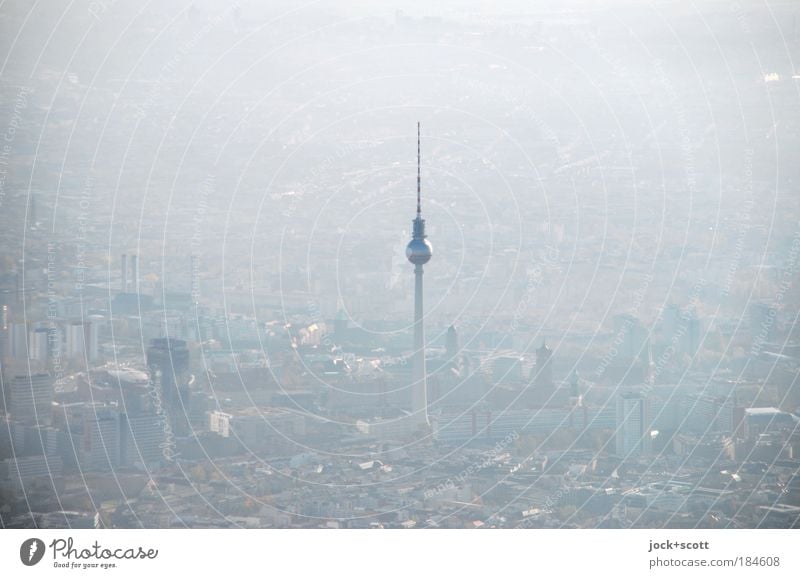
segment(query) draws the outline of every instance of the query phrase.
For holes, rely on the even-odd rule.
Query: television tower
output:
[[[425,342],[423,316],[423,265],[431,259],[432,253],[432,245],[426,240],[425,223],[421,213],[420,140],[420,125],[418,121],[417,174],[417,206],[416,217],[413,221],[413,231],[412,238],[406,249],[406,255],[409,261],[414,264],[415,284],[414,350],[412,360],[412,419],[415,426],[428,427],[426,371],[425,362]]]

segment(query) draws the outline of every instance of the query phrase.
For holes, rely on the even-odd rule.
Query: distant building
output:
[[[618,395],[616,399],[616,420],[615,439],[617,456],[624,458],[632,456],[638,456],[650,454],[651,448],[648,402],[647,397],[642,393],[626,392]]]
[[[735,429],[734,417],[735,411],[733,401],[724,398],[700,394],[688,395],[684,401],[683,416],[684,424],[682,429],[699,433],[730,433]]]
[[[533,370],[533,377],[534,387],[542,393],[550,394],[554,390],[552,371],[552,350],[543,342],[541,347],[536,350],[536,364]]]
[[[52,418],[52,403],[54,394],[52,377],[46,373],[37,373],[29,375],[18,375],[5,382],[8,389],[6,395],[9,413],[13,419],[26,423],[32,423],[40,425],[50,425]]]
[[[187,435],[189,430],[189,418],[188,414],[189,396],[188,380],[189,376],[189,351],[184,340],[171,338],[158,338],[152,340],[147,352],[147,363],[152,383],[156,385],[160,393],[162,410],[169,418],[172,429],[178,435]]]
[[[548,435],[558,429],[574,428],[580,432],[612,429],[615,425],[615,407],[589,408],[585,406],[571,408],[565,407],[526,409],[522,410],[512,409],[497,412],[473,410],[469,412],[447,413],[443,414],[435,421],[434,436],[440,443],[455,443],[496,441],[519,435]]]
[[[122,413],[120,429],[120,463],[127,466],[134,466],[138,465],[151,468],[159,464],[164,458],[165,447],[168,442],[164,418],[156,415],[145,415],[129,416]]]
[[[43,327],[39,327],[30,332],[29,337],[29,359],[32,361],[36,361],[44,363],[49,359],[49,329]]]
[[[30,492],[37,482],[43,485],[52,487],[52,479],[62,474],[62,460],[58,457],[49,457],[45,455],[11,458],[0,461],[0,486],[7,486],[17,490],[24,490]]]
[[[750,332],[752,340],[752,347],[757,352],[767,343],[771,341],[775,332],[775,325],[777,317],[777,308],[769,303],[761,302],[750,304],[749,310],[750,320]]]
[[[83,434],[80,447],[81,468],[90,471],[106,471],[115,469],[120,463],[120,414],[115,408],[87,404],[84,409],[83,424]]]
[[[492,365],[492,379],[495,384],[501,383],[519,383],[522,379],[522,358],[518,356],[499,356],[494,359]]]
[[[209,412],[209,429],[221,437],[232,437],[248,451],[294,451],[298,450],[297,440],[305,435],[306,431],[305,417],[302,413],[284,408],[264,408],[253,407],[229,412],[215,411]]]
[[[745,409],[744,421],[745,425],[745,433],[746,437],[754,437],[763,434],[782,430],[793,431],[798,427],[798,418],[789,413],[784,412],[774,407],[764,407],[760,408],[749,408]]]
[[[210,411],[208,415],[209,423],[208,430],[226,438],[230,436],[230,421],[233,415],[220,411]]]
[[[33,424],[27,424],[11,420],[1,420],[0,425],[0,457],[6,457],[10,456],[21,457],[44,455],[51,457],[57,456],[59,452],[59,443],[62,436],[60,429],[49,426],[40,426]]]
[[[65,356],[69,359],[85,360],[91,362],[96,360],[98,355],[98,329],[97,324],[90,321],[77,320],[68,323],[65,327]]]
[[[28,329],[25,323],[8,323],[6,327],[6,331],[4,347],[4,354],[6,358],[20,360],[28,358]]]
[[[457,331],[452,324],[448,328],[445,339],[446,360],[450,361],[454,361],[459,352],[459,343]]]

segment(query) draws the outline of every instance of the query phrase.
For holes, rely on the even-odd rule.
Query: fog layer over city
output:
[[[526,528],[791,528],[800,526],[800,163],[800,5],[783,1],[361,2],[84,1],[44,5],[14,0],[0,6],[0,527]]]

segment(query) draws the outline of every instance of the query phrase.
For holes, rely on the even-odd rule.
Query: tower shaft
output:
[[[412,393],[412,411],[415,422],[421,425],[428,425],[427,404],[427,387],[425,359],[425,343],[423,297],[423,267],[420,263],[415,268],[415,306],[414,329],[414,347],[412,376],[413,380]]]
[[[417,429],[427,429],[429,425],[427,410],[427,392],[425,358],[424,312],[423,303],[423,265],[429,261],[432,255],[432,245],[427,241],[425,231],[425,221],[422,217],[421,208],[421,180],[420,131],[418,122],[417,159],[417,196],[416,217],[412,223],[412,239],[406,249],[406,256],[415,268],[414,350],[412,356],[412,377],[411,396],[412,422]]]

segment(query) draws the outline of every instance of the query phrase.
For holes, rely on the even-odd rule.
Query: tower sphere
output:
[[[406,247],[406,256],[411,263],[417,265],[417,264],[421,265],[426,263],[432,258],[432,247],[429,241],[423,238],[413,238]]]

